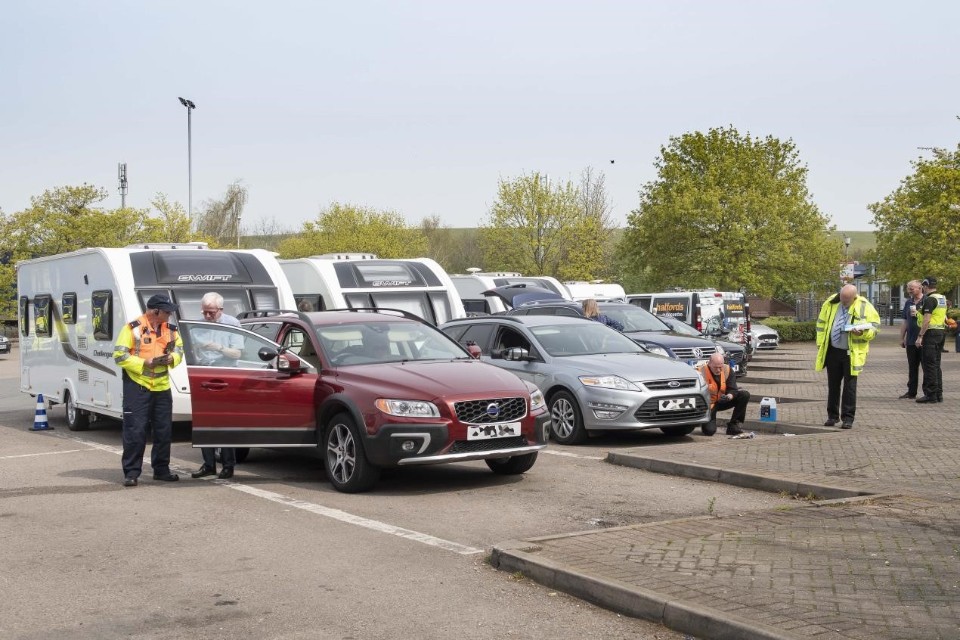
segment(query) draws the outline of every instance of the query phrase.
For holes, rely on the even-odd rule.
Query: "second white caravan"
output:
[[[344,254],[327,254],[305,258],[279,260],[280,265],[292,289],[300,310],[309,311],[343,308],[394,308],[412,313],[436,325],[452,319],[466,317],[463,305],[449,276],[437,262],[428,258],[404,259],[382,259],[373,254],[348,253]]]
[[[253,309],[292,308],[296,302],[273,254],[263,250],[210,250],[202,243],[136,245],[124,248],[91,248],[17,263],[18,306],[20,347],[21,391],[36,397],[39,393],[51,404],[66,404],[68,427],[73,430],[86,429],[92,417],[122,418],[122,373],[113,360],[114,343],[122,327],[142,314],[147,300],[154,294],[165,294],[180,307],[179,319],[201,319],[200,301],[205,292],[216,291],[224,297],[224,312],[233,315]],[[188,421],[191,416],[190,391],[185,366],[171,369],[171,381],[174,421]]]

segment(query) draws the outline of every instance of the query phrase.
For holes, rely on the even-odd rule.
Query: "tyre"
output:
[[[235,457],[237,463],[243,463],[247,458],[251,449],[247,447],[240,447],[235,449]]]
[[[357,426],[351,416],[345,413],[334,415],[324,432],[323,444],[324,450],[323,457],[326,474],[336,490],[346,493],[357,493],[367,490],[376,483],[380,475],[380,469],[369,463],[365,455]]]
[[[676,426],[674,427],[660,427],[661,431],[666,435],[670,437],[682,437],[690,434],[695,430],[695,426]]]
[[[64,398],[65,409],[68,429],[72,431],[86,431],[89,427],[89,414],[82,410],[78,409],[69,391],[65,391]]]
[[[520,455],[507,458],[487,459],[485,461],[487,465],[495,474],[502,475],[517,475],[522,474],[529,470],[536,462],[538,455],[535,451],[534,453]]]
[[[567,445],[582,443],[587,437],[587,433],[583,423],[582,413],[576,400],[568,391],[559,391],[550,398],[549,405],[551,417],[551,429],[552,437],[557,443]]]

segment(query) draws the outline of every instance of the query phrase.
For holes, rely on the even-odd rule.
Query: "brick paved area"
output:
[[[858,411],[854,430],[817,432],[825,417],[826,378],[812,369],[813,345],[795,345],[759,355],[741,386],[750,390],[758,404],[760,396],[778,397],[779,430],[789,432],[792,424],[805,433],[790,437],[762,432],[753,441],[696,435],[675,445],[610,454],[612,462],[667,472],[818,496],[876,494],[872,497],[816,503],[799,500],[795,509],[718,518],[709,517],[625,527],[506,543],[494,549],[494,563],[509,571],[520,570],[540,581],[625,613],[658,620],[680,631],[705,638],[960,638],[960,425],[955,417],[960,405],[960,353],[944,353],[945,403],[925,406],[897,398],[905,389],[905,356],[895,340],[896,328],[886,327],[874,345],[858,387]],[[749,416],[758,416],[758,406],[752,403]]]

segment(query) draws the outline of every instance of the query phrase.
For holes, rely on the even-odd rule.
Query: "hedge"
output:
[[[814,341],[816,338],[816,321],[812,321],[796,322],[792,320],[775,318],[771,318],[764,319],[763,324],[772,328],[779,333],[781,342],[793,342]]]

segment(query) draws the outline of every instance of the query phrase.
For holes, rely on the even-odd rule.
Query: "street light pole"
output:
[[[190,100],[180,97],[179,98],[180,103],[187,109],[188,139],[188,223],[192,224],[192,137],[191,114],[192,110],[197,106]]]

